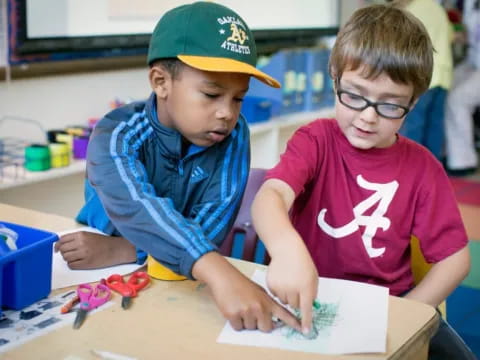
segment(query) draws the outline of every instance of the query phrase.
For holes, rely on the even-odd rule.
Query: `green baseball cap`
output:
[[[270,86],[279,88],[281,83],[256,68],[257,57],[254,37],[243,19],[232,10],[224,6],[211,2],[195,2],[195,3],[179,6],[165,13],[156,26],[151,37],[148,55],[148,65],[157,59],[168,58],[177,58],[187,65],[200,70],[209,71],[243,73],[251,75]]]

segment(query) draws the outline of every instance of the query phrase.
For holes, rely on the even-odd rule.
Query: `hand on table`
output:
[[[84,231],[80,231],[61,236],[55,244],[54,248],[55,252],[60,251],[61,255],[71,269],[92,269],[106,267],[126,263],[136,262],[136,249],[129,241],[124,238],[120,237],[107,236]]]
[[[300,325],[297,318],[273,299],[269,295],[263,288],[246,277],[225,259],[217,253],[212,252],[205,255],[194,265],[193,274],[197,279],[205,281],[211,290],[214,300],[223,316],[227,319],[235,330],[250,329],[257,329],[264,332],[269,332],[273,330],[274,326],[273,318],[280,320],[287,325],[300,331]],[[208,268],[211,271],[205,272]]]

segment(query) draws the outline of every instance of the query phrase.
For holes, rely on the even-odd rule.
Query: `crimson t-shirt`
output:
[[[285,152],[276,167],[268,171],[266,179],[276,178],[288,183],[297,195],[291,210],[292,223],[302,237],[315,263],[320,276],[360,281],[390,287],[390,294],[397,295],[413,287],[413,276],[411,271],[410,240],[412,234],[419,238],[422,251],[428,263],[435,263],[455,253],[467,244],[467,238],[451,185],[440,163],[423,147],[400,135],[395,144],[387,148],[363,150],[351,146],[334,119],[319,119],[299,129],[289,141]]]

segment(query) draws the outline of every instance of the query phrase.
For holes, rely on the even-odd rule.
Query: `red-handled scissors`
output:
[[[77,287],[77,294],[79,298],[80,302],[80,308],[77,313],[73,326],[74,329],[78,329],[83,323],[86,317],[88,311],[96,308],[102,305],[108,301],[110,297],[111,293],[110,289],[105,285],[100,283],[95,286],[88,284],[82,284]]]
[[[150,278],[146,272],[138,271],[133,273],[130,277],[126,283],[124,277],[118,274],[114,274],[110,276],[106,279],[106,283],[109,288],[117,292],[122,295],[122,302],[121,304],[123,309],[127,309],[131,303],[131,299],[137,295],[137,292],[144,288],[150,282]]]

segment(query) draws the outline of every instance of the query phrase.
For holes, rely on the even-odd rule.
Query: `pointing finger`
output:
[[[309,296],[302,296],[300,300],[300,307],[301,315],[302,321],[301,319],[302,333],[305,334],[305,335],[309,333],[312,325],[312,305],[313,301],[311,297]]]
[[[301,332],[301,328],[299,320],[290,312],[279,304],[275,304],[272,313],[272,315],[282,321],[282,322],[300,332]]]

